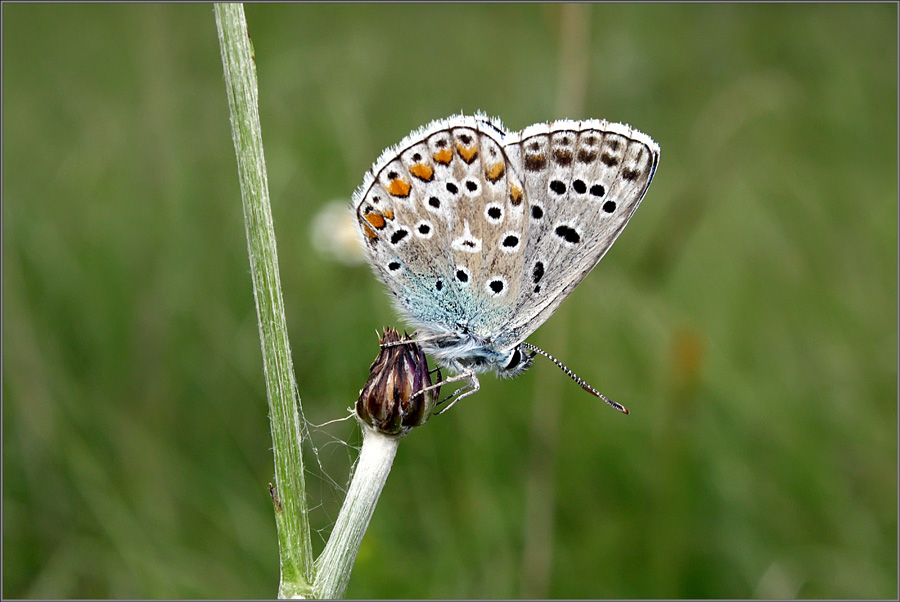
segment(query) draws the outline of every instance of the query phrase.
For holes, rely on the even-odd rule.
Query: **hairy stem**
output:
[[[363,424],[363,442],[356,468],[340,513],[324,550],[316,562],[317,573],[314,588],[314,597],[322,599],[342,598],[346,589],[357,553],[392,465],[401,437],[385,435]]]

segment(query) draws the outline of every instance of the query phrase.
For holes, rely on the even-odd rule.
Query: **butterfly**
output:
[[[627,409],[596,391],[556,359],[524,340],[547,320],[613,244],[643,199],[658,165],[660,149],[650,137],[626,125],[599,120],[564,120],[532,125],[519,132],[508,132],[499,121],[479,113],[473,116],[460,115],[438,120],[422,127],[382,153],[353,195],[352,207],[358,232],[376,275],[386,284],[398,309],[417,327],[416,342],[442,365],[457,373],[442,383],[468,381],[445,409],[481,388],[476,374],[492,370],[502,377],[516,377],[528,368],[538,353],[547,357],[587,390],[626,414]]]

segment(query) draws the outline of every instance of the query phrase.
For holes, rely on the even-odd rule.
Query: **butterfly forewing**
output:
[[[525,180],[525,196],[531,220],[523,272],[520,279],[523,283],[512,319],[502,327],[501,344],[510,347],[523,340],[548,318],[568,294],[601,259],[630,219],[647,190],[659,159],[658,146],[648,137],[625,126],[598,121],[575,122],[563,121],[538,128],[534,126],[523,131],[519,140],[511,139],[506,151],[512,157],[520,157]]]

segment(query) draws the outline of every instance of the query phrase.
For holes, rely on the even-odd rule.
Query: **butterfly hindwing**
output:
[[[444,303],[432,303],[435,294],[446,293],[442,275],[446,268],[442,259],[430,251],[430,241],[447,236],[447,211],[440,206],[446,199],[429,188],[429,182],[434,182],[434,167],[424,144],[419,143],[404,152],[386,153],[367,176],[361,196],[355,203],[357,224],[372,264],[392,293],[397,304],[418,321],[444,323],[448,321],[454,305],[452,301]],[[438,197],[437,208],[427,205],[428,199]],[[427,310],[415,313],[413,308],[422,308]],[[419,154],[421,161],[414,159]]]
[[[503,131],[476,118],[462,117],[435,123],[407,137],[399,145],[385,152],[369,173],[354,199],[357,224],[371,261],[403,310],[421,325],[440,331],[452,331],[462,326],[474,332],[487,332],[510,319],[510,310],[518,296],[519,283],[509,275],[520,273],[515,254],[507,251],[524,249],[522,184],[510,173],[502,147]]]
[[[460,321],[461,325],[480,336],[491,337],[501,325],[509,320],[519,294],[521,265],[526,237],[522,185],[510,168],[497,129],[483,122],[477,122],[473,128],[453,128],[453,142],[456,150],[455,169],[451,183],[460,189],[460,200],[456,206],[453,236],[449,244],[453,259],[454,277],[461,281],[472,304],[472,311]]]

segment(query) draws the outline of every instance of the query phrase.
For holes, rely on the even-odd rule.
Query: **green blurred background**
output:
[[[660,142],[662,162],[642,208],[605,259],[532,339],[633,412],[627,418],[587,395],[546,361],[513,382],[484,377],[482,391],[405,439],[358,558],[348,597],[893,598],[897,596],[897,13],[896,4],[808,5],[455,5],[252,5],[246,9],[260,80],[261,115],[297,381],[308,421],[318,424],[346,416],[377,352],[375,328],[402,324],[369,268],[321,250],[313,241],[339,242],[339,230],[319,218],[331,200],[344,204],[380,151],[430,119],[481,109],[515,129],[550,119],[595,117],[630,123]],[[279,580],[275,528],[267,486],[273,475],[266,402],[236,169],[213,12],[211,5],[3,5],[3,597],[273,597]],[[310,462],[309,480],[317,532],[328,534],[341,494],[359,437],[353,422],[315,430],[323,469]]]

